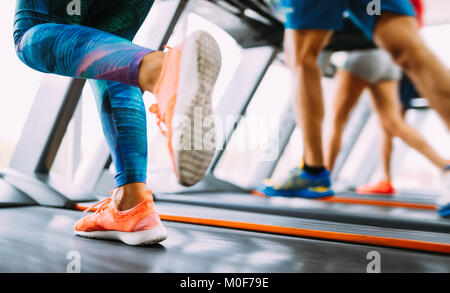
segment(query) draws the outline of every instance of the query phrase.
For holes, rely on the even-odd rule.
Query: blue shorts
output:
[[[286,14],[286,19],[285,28],[298,30],[303,29],[317,29],[338,31],[343,29],[343,15],[346,11],[353,22],[361,28],[364,33],[371,39],[379,15],[370,15],[367,11],[368,6],[374,0],[282,0],[282,4]],[[381,0],[381,13],[384,11],[390,11],[401,15],[416,16],[415,10],[409,0]]]

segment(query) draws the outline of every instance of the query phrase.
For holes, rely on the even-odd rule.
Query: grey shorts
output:
[[[402,69],[394,63],[390,55],[385,51],[381,49],[370,49],[368,50],[362,50],[349,52],[347,60],[343,68],[347,70],[371,84],[375,84],[382,81],[400,80],[402,76]]]

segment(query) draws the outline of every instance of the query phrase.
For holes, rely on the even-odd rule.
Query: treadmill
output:
[[[81,272],[170,272],[184,273],[253,272],[264,273],[287,272],[367,272],[368,256],[373,250],[382,256],[381,272],[450,272],[450,246],[449,223],[435,217],[433,211],[425,210],[297,199],[265,198],[257,195],[249,188],[218,178],[214,172],[225,152],[218,151],[205,179],[194,187],[158,192],[154,198],[169,235],[168,239],[158,245],[143,247],[133,247],[117,242],[89,239],[73,236],[73,223],[83,216],[82,210],[90,203],[107,196],[112,183],[108,171],[111,159],[105,145],[98,147],[94,159],[81,163],[78,176],[84,184],[83,190],[72,181],[55,177],[50,171],[63,138],[80,98],[85,81],[49,75],[42,82],[9,168],[0,170],[0,219],[5,225],[0,228],[0,272],[66,272],[70,257],[74,252],[81,255]],[[238,114],[244,115],[271,64],[280,58],[283,30],[282,22],[263,1],[156,0],[152,11],[161,16],[157,21],[159,29],[152,30],[152,42],[145,45],[162,49],[181,20],[191,13],[204,17],[224,30],[243,48],[243,59],[217,107],[217,115]],[[280,136],[285,148],[295,127],[288,118]],[[265,164],[258,177],[269,177],[276,166]],[[239,120],[226,131],[228,137],[232,137]],[[244,77],[248,81],[237,89],[234,85]],[[346,32],[336,33],[335,40],[341,38]]]

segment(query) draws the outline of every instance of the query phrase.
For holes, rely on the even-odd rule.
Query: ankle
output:
[[[308,165],[305,161],[303,165],[303,170],[304,170],[308,173],[312,175],[317,175],[321,173],[327,169],[322,165],[323,166],[314,166]]]
[[[127,184],[119,187],[114,190],[112,195],[112,199],[118,210],[122,211],[131,209],[135,207],[141,203],[149,198],[146,189],[146,183],[133,183],[131,184]]]
[[[166,53],[160,51],[156,51],[146,55],[143,59],[139,71],[138,78],[138,82],[141,89],[153,93],[155,92],[156,85],[160,76],[164,59]]]

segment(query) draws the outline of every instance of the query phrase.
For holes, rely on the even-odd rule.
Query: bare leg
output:
[[[391,160],[393,148],[393,137],[390,135],[391,134],[383,129],[382,146],[382,152],[383,174],[383,181],[385,181],[392,182],[391,173],[390,166],[391,168]]]
[[[383,129],[382,148],[382,157],[384,178],[382,179],[385,181],[392,182],[391,169],[391,163],[393,148],[393,137],[387,132]],[[406,111],[402,109],[401,114],[402,118],[405,119]]]
[[[392,56],[396,63],[400,65],[412,80],[422,95],[429,99],[431,107],[437,111],[450,130],[450,72],[431,51],[420,37],[417,20],[413,17],[401,16],[388,12],[384,12],[377,23],[374,34],[374,39],[376,43],[387,50]]]
[[[322,143],[322,125],[324,117],[324,105],[321,84],[321,72],[318,63],[318,56],[328,41],[332,31],[322,30],[295,30],[287,29],[285,35],[286,62],[290,69],[293,77],[293,90],[295,114],[297,123],[302,129],[304,145],[304,157],[305,161],[309,166],[318,167],[324,166]]]
[[[445,160],[427,143],[417,131],[406,123],[401,114],[400,104],[397,97],[397,81],[387,81],[385,82],[381,82],[370,87],[372,98],[375,108],[385,132],[394,137],[398,137],[400,138],[411,147],[415,149],[426,157],[435,165],[440,169],[443,170],[447,164]]]
[[[336,91],[336,95],[333,106],[333,128],[331,137],[328,143],[328,149],[326,163],[327,168],[331,171],[334,167],[335,161],[340,151],[342,137],[347,121],[352,110],[358,101],[367,84],[364,80],[358,77],[350,72],[345,70],[346,71],[341,71],[337,74],[336,78],[338,85]]]

